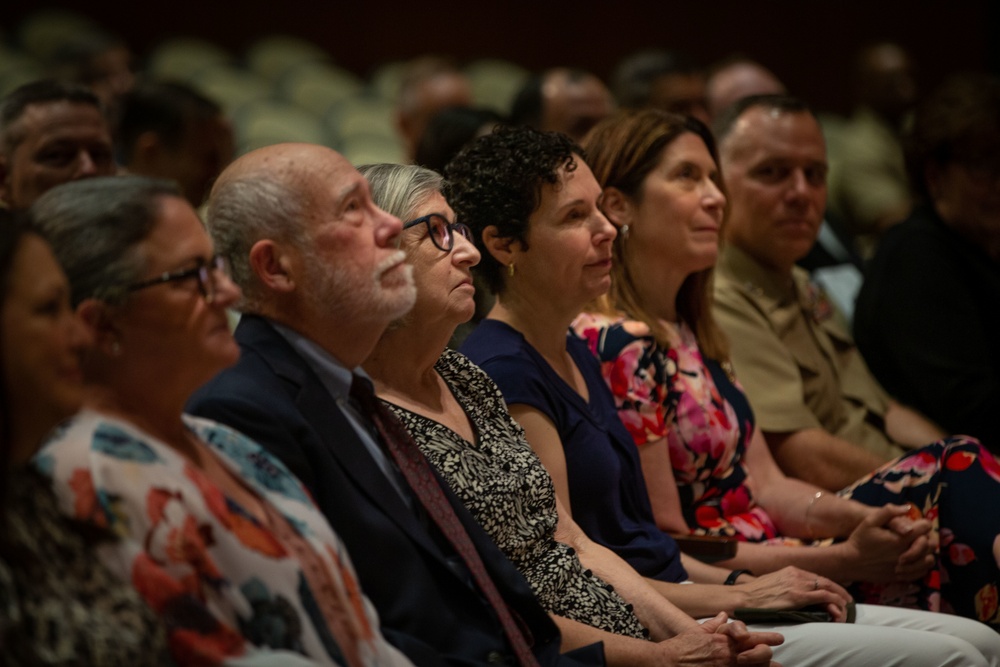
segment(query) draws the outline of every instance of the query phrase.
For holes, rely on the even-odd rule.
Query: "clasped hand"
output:
[[[844,544],[848,551],[855,580],[882,583],[913,580],[921,577],[933,567],[938,546],[937,535],[932,532],[932,525],[925,519],[913,519],[909,517],[910,505],[887,505],[871,512],[855,529]]]
[[[671,665],[688,665],[730,667],[735,665],[746,666],[756,665],[778,667],[771,659],[773,655],[772,647],[780,644],[785,640],[781,634],[774,632],[751,632],[742,622],[736,621],[729,622],[726,613],[720,613],[715,617],[660,644],[669,654],[665,662]]]

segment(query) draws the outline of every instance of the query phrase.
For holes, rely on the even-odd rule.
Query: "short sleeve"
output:
[[[790,432],[823,427],[805,402],[801,371],[796,360],[777,334],[768,318],[749,297],[732,285],[717,284],[713,311],[717,322],[731,340],[731,360],[749,399],[761,430],[772,432]]]
[[[677,367],[676,358],[661,349],[650,335],[643,335],[649,329],[640,322],[608,319],[598,315],[583,314],[574,322],[573,328],[600,362],[601,373],[614,398],[618,415],[636,444],[640,446],[661,439],[665,436],[676,406],[676,397],[671,390]]]

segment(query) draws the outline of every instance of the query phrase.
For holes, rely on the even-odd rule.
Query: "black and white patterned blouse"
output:
[[[500,548],[526,578],[543,607],[549,612],[620,635],[643,638],[649,636],[628,604],[607,584],[582,565],[573,548],[553,539],[558,519],[554,486],[548,473],[525,439],[523,429],[510,417],[500,391],[486,374],[460,353],[446,348],[435,367],[465,411],[476,433],[477,441],[474,445],[442,424],[392,404],[386,403],[402,421],[427,457]]]

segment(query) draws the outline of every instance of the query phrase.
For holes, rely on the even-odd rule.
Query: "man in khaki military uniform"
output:
[[[905,451],[903,446],[920,446],[944,435],[917,413],[893,402],[874,380],[832,305],[795,262],[806,255],[816,240],[826,204],[826,154],[823,136],[815,116],[801,102],[785,96],[757,96],[737,103],[717,123],[721,166],[729,192],[729,215],[715,283],[715,316],[731,339],[733,365],[755,411],[757,421],[779,465],[788,474],[836,491]]]

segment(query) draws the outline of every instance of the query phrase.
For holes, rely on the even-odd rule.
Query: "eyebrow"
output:
[[[560,213],[564,211],[585,203],[581,197],[577,199],[567,203],[557,209],[557,213]]]
[[[359,191],[363,188],[363,182],[355,182],[343,188],[338,194],[337,199],[338,205],[342,203],[346,199],[353,194]]]

